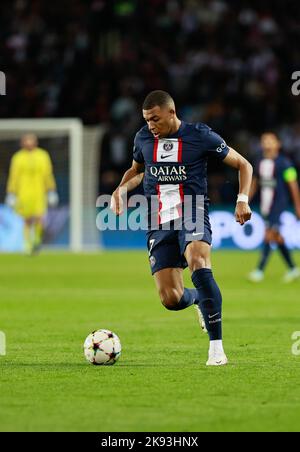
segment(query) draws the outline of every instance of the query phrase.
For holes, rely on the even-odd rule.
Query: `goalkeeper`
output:
[[[48,206],[53,207],[58,204],[58,196],[56,190],[56,185],[51,162],[48,152],[43,149],[38,147],[38,140],[35,134],[25,134],[21,139],[21,149],[13,155],[10,166],[7,188],[6,204],[15,210],[24,220],[24,246],[26,254],[32,254],[38,251],[42,242],[43,222]]]

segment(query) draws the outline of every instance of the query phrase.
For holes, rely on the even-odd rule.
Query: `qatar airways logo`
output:
[[[158,183],[159,182],[182,182],[186,180],[187,179],[186,168],[185,166],[151,166],[150,169],[150,174],[156,178]]]

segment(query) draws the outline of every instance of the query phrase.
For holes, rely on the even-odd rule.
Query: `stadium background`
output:
[[[102,127],[104,134],[98,145],[97,183],[94,195],[112,192],[131,163],[133,136],[142,124],[140,107],[143,99],[150,90],[160,88],[171,92],[176,101],[179,117],[189,121],[201,121],[209,124],[232,146],[254,163],[259,151],[259,134],[266,129],[275,129],[281,137],[284,151],[300,171],[300,140],[299,99],[291,93],[291,74],[296,70],[299,59],[299,9],[296,1],[237,1],[151,0],[147,1],[127,0],[105,1],[101,0],[52,2],[16,0],[1,2],[0,9],[0,67],[4,70],[7,80],[7,95],[0,98],[0,118],[53,118],[76,117],[81,119],[86,127]],[[60,208],[49,217],[45,243],[68,246],[69,167],[67,142],[65,138],[42,139],[40,144],[49,150],[53,161],[60,199]],[[209,195],[214,210],[229,211],[234,206],[237,189],[237,177],[231,169],[215,162],[209,162]],[[252,248],[260,245],[263,235],[263,227],[260,218],[256,217],[252,227],[247,225],[240,240],[234,241],[235,230],[228,228],[229,216],[219,212],[213,219],[216,240],[214,246]],[[1,207],[0,246],[3,250],[20,249],[20,223],[6,208]],[[95,245],[110,247],[144,247],[144,233],[103,233]],[[0,175],[0,200],[4,200],[6,183],[11,155],[18,147],[17,135],[15,140],[5,141],[0,137],[1,156]],[[292,213],[283,217],[283,234],[290,239],[290,232],[300,227]],[[300,233],[288,243],[290,247],[300,248]]]

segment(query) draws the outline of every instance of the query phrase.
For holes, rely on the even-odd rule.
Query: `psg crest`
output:
[[[163,149],[166,151],[171,151],[173,148],[173,143],[171,142],[166,142],[165,144],[164,142]]]

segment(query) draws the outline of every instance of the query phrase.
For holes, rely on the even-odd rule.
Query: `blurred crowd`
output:
[[[282,138],[284,151],[289,154],[300,170],[300,97],[291,95],[292,73],[300,68],[300,9],[298,0],[51,0],[2,0],[0,4],[0,69],[7,74],[7,96],[0,101],[0,117],[81,117],[86,125],[104,124],[107,129],[102,148],[101,174],[101,191],[110,191],[132,160],[132,139],[137,129],[142,125],[141,104],[146,94],[153,89],[163,89],[170,92],[175,99],[180,117],[188,121],[204,121],[222,135],[229,144],[252,160],[259,149],[259,134],[266,129],[276,129]],[[232,173],[213,162],[210,166],[210,196],[216,202],[231,202],[235,192],[236,181]]]

